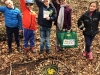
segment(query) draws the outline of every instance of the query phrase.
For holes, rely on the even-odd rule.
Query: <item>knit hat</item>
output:
[[[34,0],[26,0],[26,3],[34,3]]]

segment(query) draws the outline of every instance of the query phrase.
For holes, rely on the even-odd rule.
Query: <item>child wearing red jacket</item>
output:
[[[26,54],[28,50],[28,42],[30,42],[30,48],[33,53],[35,52],[34,47],[34,35],[36,28],[36,15],[34,11],[31,9],[33,9],[33,5],[34,1],[32,0],[25,0],[27,1],[23,0],[20,0],[20,4],[22,12],[23,18],[22,16],[22,21],[24,32],[23,30],[24,38],[24,53]]]

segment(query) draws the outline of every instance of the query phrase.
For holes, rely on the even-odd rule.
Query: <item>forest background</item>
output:
[[[87,10],[88,10],[89,2],[92,0],[67,0],[67,3],[71,6],[72,10],[72,30],[77,32],[78,40],[78,47],[76,48],[72,48],[64,49],[64,51],[56,52],[55,49],[55,43],[56,38],[55,31],[55,24],[51,29],[51,34],[50,38],[51,48],[51,54],[47,55],[45,52],[41,55],[38,55],[39,49],[40,39],[39,26],[37,23],[38,31],[37,29],[36,40],[35,48],[36,50],[36,54],[32,54],[30,51],[27,55],[23,55],[23,52],[19,53],[16,49],[16,45],[14,41],[13,42],[13,53],[10,55],[7,54],[8,50],[6,38],[5,24],[4,20],[4,16],[1,12],[0,15],[0,75],[40,75],[41,72],[44,67],[45,64],[49,64],[48,65],[52,63],[52,62],[58,65],[60,65],[59,67],[60,73],[57,75],[100,75],[100,24],[99,27],[99,32],[96,36],[92,44],[92,45],[91,49],[93,53],[94,59],[93,61],[89,61],[89,60],[83,57],[82,56],[82,51],[84,51],[84,38],[82,34],[82,31],[78,29],[77,25],[77,21],[80,16]],[[19,1],[17,0],[11,0],[15,3],[13,4],[20,9]],[[34,9],[33,9],[38,15],[38,9],[36,5],[37,4],[34,4]],[[23,39],[22,34],[20,34],[21,41],[21,45],[23,49]],[[4,5],[3,0],[1,0],[0,3],[0,5]],[[99,8],[100,6],[100,0],[96,0],[99,2]],[[48,62],[49,60],[49,63]]]

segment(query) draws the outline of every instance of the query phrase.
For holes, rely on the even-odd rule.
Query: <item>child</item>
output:
[[[85,40],[85,51],[83,52],[83,56],[87,56],[88,54],[89,60],[92,60],[93,59],[92,52],[90,50],[91,45],[94,38],[98,32],[98,26],[100,18],[100,13],[98,11],[98,2],[96,1],[94,1],[90,3],[89,6],[89,10],[84,13],[78,20],[78,26],[82,31],[83,29],[83,33]],[[82,25],[83,22],[84,25]]]
[[[56,28],[56,40],[57,38],[56,43],[56,49],[55,47],[56,51],[62,50],[61,49],[59,46],[60,42],[59,44],[59,41],[57,37],[57,33],[63,30],[67,30],[66,31],[71,29],[71,9],[66,2],[66,0],[58,0],[60,2],[58,3],[57,4],[57,0],[52,0],[51,0],[55,7],[57,12],[57,18],[55,22]],[[60,4],[59,5],[59,3],[60,3]]]
[[[50,51],[50,41],[49,43],[50,35],[50,30],[52,26],[52,21],[56,20],[55,19],[55,15],[56,15],[54,6],[48,1],[50,0],[41,0],[43,1],[39,0],[36,0],[36,3],[39,8],[38,21],[38,22],[40,26],[40,35],[41,41],[40,46],[40,50],[39,54],[43,54],[42,53],[44,49],[45,44],[46,46],[46,53],[48,53],[49,55]]]
[[[10,0],[6,0],[5,3],[6,6],[0,6],[0,12],[4,13],[5,21],[6,30],[8,41],[9,54],[13,53],[12,52],[12,41],[13,35],[14,33],[16,44],[17,44],[17,48],[20,53],[21,50],[19,36],[19,28],[21,33],[22,29],[22,25],[20,11],[18,8],[14,7],[13,2]]]
[[[32,10],[33,8],[33,4],[34,4],[33,0],[25,0],[27,1],[23,0],[20,0],[20,4],[22,11],[22,15],[23,15],[22,19],[24,31],[24,54],[26,54],[28,50],[28,42],[30,42],[30,49],[32,53],[35,53],[34,44],[34,39],[36,27],[36,13]]]

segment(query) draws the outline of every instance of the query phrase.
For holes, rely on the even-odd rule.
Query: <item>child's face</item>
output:
[[[14,6],[13,7],[13,2],[11,0],[7,0],[5,3],[8,8],[13,8]]]
[[[97,8],[96,3],[91,3],[89,7],[89,11],[92,12],[96,10]]]
[[[27,9],[28,7],[31,11],[33,8],[33,4],[31,3],[26,3]]]
[[[49,0],[44,0],[43,2],[45,6],[49,6]]]
[[[61,0],[58,2],[62,5],[66,4],[66,1],[65,0]]]

